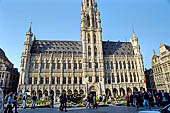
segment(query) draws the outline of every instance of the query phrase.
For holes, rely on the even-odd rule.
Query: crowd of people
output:
[[[169,104],[170,104],[170,91],[169,93],[162,91],[160,91],[155,94],[154,94],[149,91],[148,92],[144,91],[143,93],[139,92],[136,92],[132,94],[128,94],[125,96],[127,103],[127,105],[128,107],[133,106],[137,108],[138,109],[139,107],[143,107],[147,110],[148,109],[150,109],[156,105],[159,107],[163,106],[163,107]],[[17,104],[18,94],[16,93],[9,93],[9,94],[5,96],[4,101],[5,105],[6,103],[6,109],[5,107],[4,113],[13,113],[13,110],[11,109],[14,109],[14,112],[17,113],[18,103]],[[86,108],[98,108],[97,99],[96,101],[97,97],[100,103],[101,102],[105,103],[108,98],[108,100],[111,99],[106,97],[106,96],[101,97],[103,96],[96,97],[96,94],[94,93],[95,94],[91,93],[93,94],[88,94],[86,98],[85,97],[85,102]],[[74,95],[70,95],[62,94],[59,97],[60,106],[59,109],[61,111],[67,111],[67,102],[69,101],[75,103],[76,103],[78,99]],[[37,98],[35,94],[34,93],[31,97],[32,102],[31,105],[31,109],[35,109],[36,105]],[[27,99],[27,94],[23,94],[25,95],[22,95],[22,105],[23,109],[26,109],[27,107],[27,103],[26,105]],[[52,109],[54,106],[54,95],[52,94],[50,94],[49,99],[50,99],[50,103],[49,104]]]
[[[131,94],[132,95],[127,94],[126,96],[127,106],[133,106],[137,108],[138,109],[140,107],[144,107],[146,109],[152,109],[150,108],[155,106],[154,100],[156,103],[156,104],[158,107],[163,106],[163,107],[169,104],[170,104],[170,91],[169,93],[162,91],[157,92],[159,93],[154,94],[149,91],[148,92],[144,91],[144,93],[138,92]]]

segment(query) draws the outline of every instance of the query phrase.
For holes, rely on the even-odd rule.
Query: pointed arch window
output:
[[[122,72],[121,75],[121,82],[124,82],[124,78]]]
[[[132,69],[134,69],[134,62],[132,60]]]
[[[115,83],[115,78],[113,72],[112,75],[112,83]]]
[[[88,32],[88,43],[90,43],[90,34]]]
[[[91,47],[89,45],[88,50],[88,55],[91,56]]]
[[[118,64],[116,60],[116,69],[118,69]]]
[[[120,68],[121,69],[122,69],[122,65],[121,61],[119,62]]]
[[[126,72],[125,75],[125,82],[128,82],[128,78]]]
[[[132,80],[132,74],[130,72],[130,82],[134,82]]]
[[[134,78],[134,82],[136,82],[136,75],[137,74],[133,73]]]
[[[87,24],[89,28],[90,26],[90,18],[88,14],[87,16]]]
[[[128,69],[131,69],[130,62],[128,60]]]
[[[124,60],[123,65],[125,70],[126,68],[126,64]]]
[[[94,51],[95,56],[97,56],[97,48],[95,46]]]
[[[87,7],[89,7],[89,0],[87,0]]]
[[[93,37],[94,39],[94,44],[96,44],[96,37],[95,33]]]
[[[117,83],[119,83],[120,82],[119,75],[117,72]]]

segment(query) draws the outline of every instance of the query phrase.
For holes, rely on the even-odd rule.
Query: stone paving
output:
[[[69,110],[66,112],[73,113],[138,113],[138,110],[137,109],[133,107],[119,106],[111,106],[107,107],[102,107],[95,109],[78,108],[70,108],[66,109]],[[63,112],[59,111],[57,107],[55,108],[45,108],[29,109],[23,109],[19,110],[19,113],[61,113]],[[143,108],[139,108],[139,110],[143,110]]]

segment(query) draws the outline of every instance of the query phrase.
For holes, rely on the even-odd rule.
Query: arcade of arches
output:
[[[67,90],[63,89],[64,90],[55,90],[57,91],[51,90],[36,90],[38,91],[34,90],[30,91],[29,90],[25,91],[32,96],[32,95],[36,95],[39,98],[49,96],[51,94],[55,95],[54,96],[54,98],[59,97],[60,94],[75,95],[81,95],[83,96],[88,94],[92,92],[94,93],[94,91],[97,96],[101,94],[98,92],[100,92],[97,87],[92,86],[91,88],[90,86],[88,93],[84,92],[86,91],[82,89],[78,90],[74,89],[76,90],[70,90],[72,89]],[[131,88],[127,87],[129,88],[112,88],[114,89],[109,88],[105,88],[105,95],[108,96],[116,97],[117,96],[125,96],[128,92],[128,94],[132,94],[134,92],[141,92],[143,91],[143,87],[137,88],[135,87]]]

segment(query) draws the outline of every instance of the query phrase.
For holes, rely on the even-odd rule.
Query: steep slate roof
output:
[[[71,53],[78,54],[82,54],[82,45],[81,41],[57,41],[41,40],[36,40],[34,43],[31,51],[33,52],[31,53],[62,53],[73,54]],[[133,48],[130,42],[117,42],[103,41],[103,49],[104,55],[114,55],[112,54],[119,55],[134,55]]]
[[[4,51],[0,48],[0,57],[4,58],[6,61],[10,62],[6,56]]]
[[[170,52],[170,46],[166,45],[165,44],[165,48],[169,50]]]
[[[118,42],[120,41],[117,42],[103,41],[103,51],[104,55],[114,55],[112,54],[117,55],[134,55],[133,47],[131,43],[129,42]]]
[[[33,45],[32,49],[32,53],[66,53],[73,54],[71,53],[78,54],[82,54],[82,50],[81,41],[57,41],[41,40],[36,40]]]

